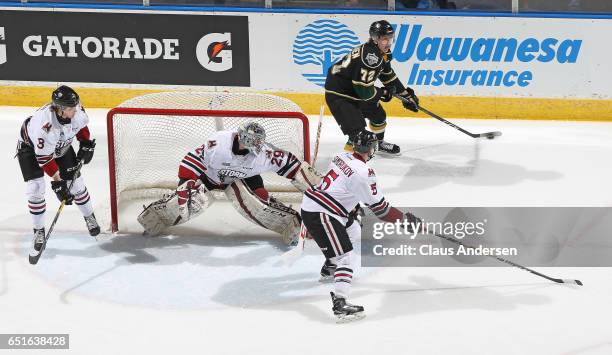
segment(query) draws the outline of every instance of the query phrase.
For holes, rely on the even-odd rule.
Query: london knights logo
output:
[[[337,21],[328,19],[324,19],[315,21],[302,28],[295,38],[293,45],[293,60],[296,65],[300,66],[302,75],[309,81],[319,86],[323,87],[328,69],[343,56],[350,52],[352,48],[360,44],[358,36],[347,26]]]

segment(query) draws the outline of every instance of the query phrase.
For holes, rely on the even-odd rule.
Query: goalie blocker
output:
[[[299,233],[300,219],[298,212],[269,196],[260,174],[267,171],[272,171],[288,179],[302,192],[320,182],[320,176],[308,163],[299,161],[293,154],[279,149],[265,143],[265,131],[256,123],[251,122],[240,128],[237,132],[227,131],[220,131],[210,136],[206,143],[187,154],[181,162],[179,169],[180,185],[176,192],[147,206],[138,218],[146,233],[153,235],[161,233],[168,227],[184,223],[200,214],[215,201],[210,190],[223,190],[228,198],[241,215],[262,227],[272,230],[282,235],[285,242],[289,243]]]

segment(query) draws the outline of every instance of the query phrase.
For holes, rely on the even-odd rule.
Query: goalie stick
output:
[[[503,134],[499,131],[494,131],[482,133],[472,133],[443,118],[421,106],[417,105],[418,109],[431,117],[436,119],[448,125],[473,138],[482,138],[493,139]],[[403,102],[409,102],[409,100],[401,96],[394,94],[393,96],[397,98]]]
[[[320,110],[319,120],[318,123],[316,137],[312,161],[310,163],[313,168],[316,162],[318,154],[319,148],[320,137],[321,133],[323,120],[324,111],[324,107],[325,106],[321,105]]]
[[[28,257],[29,259],[29,263],[33,265],[37,264],[37,263],[45,249],[49,238],[60,215],[66,203],[66,200],[62,200],[62,201],[54,218],[45,237],[45,239],[39,251],[32,249]],[[83,160],[80,160],[77,166],[72,179],[68,187],[69,192],[75,181],[79,174],[81,168],[83,164]]]
[[[281,259],[285,265],[291,266],[300,256],[304,251],[307,232],[305,226],[302,224],[298,238],[298,239],[294,247],[290,250],[281,255]],[[316,138],[314,146],[313,156],[312,160],[310,164],[314,167],[317,159],[319,147],[320,138],[322,127],[324,112],[324,107],[325,106],[321,105],[319,119],[318,123],[317,128]]]

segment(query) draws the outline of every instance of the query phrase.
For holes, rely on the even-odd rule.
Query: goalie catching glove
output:
[[[201,185],[194,180],[188,180],[179,186],[175,192],[165,197],[146,206],[137,219],[144,229],[146,234],[153,236],[160,234],[168,227],[181,224],[201,214],[214,200],[212,194]]]
[[[179,213],[184,220],[189,220],[191,201],[192,203],[192,194],[197,191],[198,187],[202,184],[200,180],[188,180],[181,184],[176,190]]]
[[[322,178],[321,174],[318,173],[308,162],[304,161],[301,164],[299,169],[291,181],[294,186],[301,192],[305,192],[307,190],[311,187],[319,184]]]

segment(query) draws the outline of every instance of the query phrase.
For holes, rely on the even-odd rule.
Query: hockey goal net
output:
[[[187,152],[203,144],[209,135],[220,130],[234,130],[247,121],[256,121],[266,129],[266,141],[277,147],[288,151],[305,160],[310,160],[308,119],[297,105],[288,99],[272,95],[248,93],[180,92],[163,92],[136,97],[109,111],[107,118],[110,186],[111,228],[114,233],[119,227],[118,211],[121,204],[128,201],[158,198],[176,189],[178,179],[177,174],[180,161]],[[268,191],[294,196],[297,191],[289,181],[272,173],[262,175]]]

